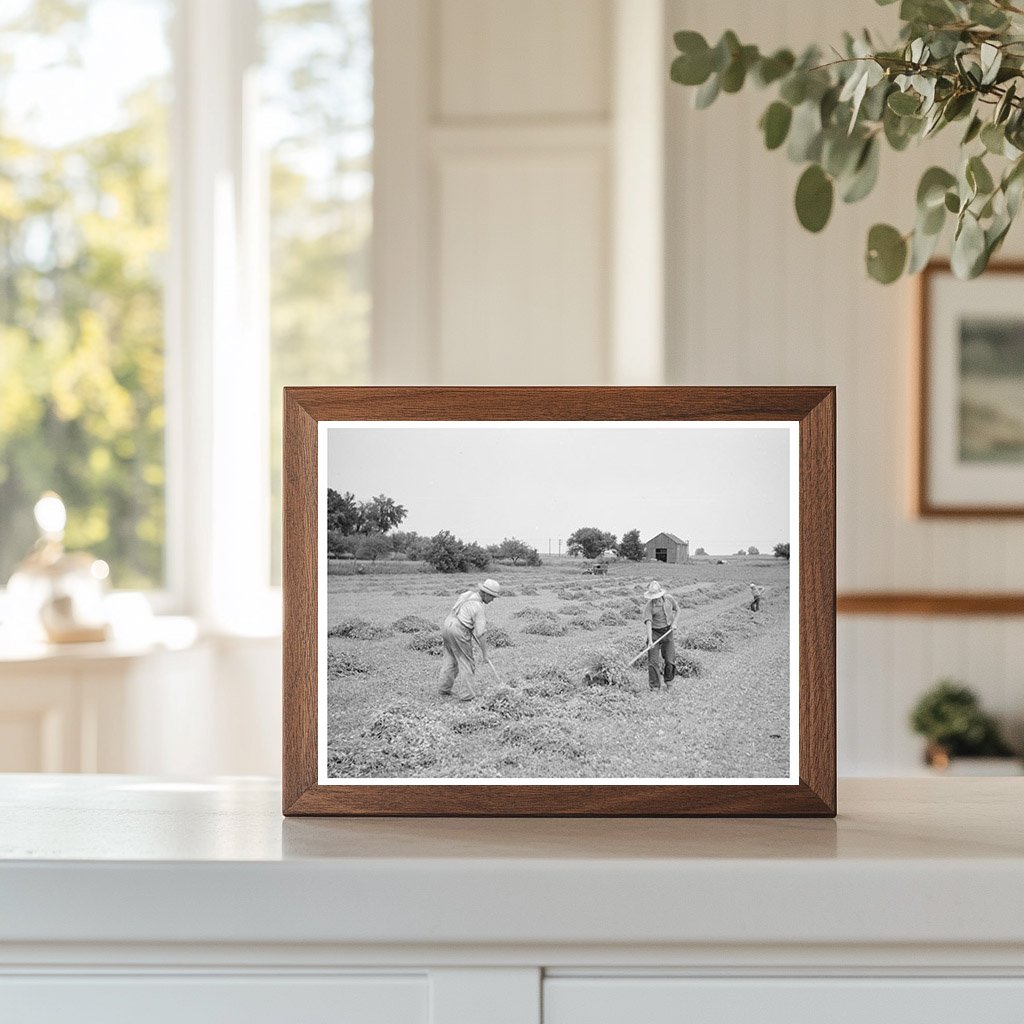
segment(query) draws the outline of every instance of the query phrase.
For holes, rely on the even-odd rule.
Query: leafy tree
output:
[[[773,551],[774,557],[789,560],[790,556],[790,543],[779,543],[774,546]]]
[[[645,548],[641,541],[639,529],[632,529],[624,534],[618,548],[619,555],[632,561],[642,561],[645,555]]]
[[[360,528],[361,532],[370,533],[375,532],[386,533],[393,528],[399,525],[407,516],[407,510],[389,497],[382,494],[374,497],[361,505],[362,523]]]
[[[755,546],[750,546],[747,550],[747,555],[755,556],[760,554],[759,549]]]
[[[354,557],[358,540],[355,535],[347,535],[338,530],[328,530],[327,538],[328,556],[336,558],[347,556]]]
[[[430,539],[419,535],[414,531],[397,531],[388,534],[395,552],[405,554],[410,560],[423,560],[430,543]]]
[[[977,695],[969,688],[950,680],[943,680],[922,696],[909,718],[913,730],[945,749],[951,756],[1006,756],[1014,753],[1003,737],[995,720],[981,709]]]
[[[950,169],[934,165],[924,172],[916,194],[916,224],[907,233],[887,224],[874,224],[867,235],[866,272],[884,285],[923,268],[935,252],[950,213],[955,218],[950,261],[958,278],[973,278],[983,272],[992,254],[999,249],[1024,199],[1024,9],[1009,0],[901,0],[899,45],[889,49],[876,47],[867,31],[859,39],[846,32],[835,59],[812,46],[798,58],[786,48],[767,55],[727,30],[713,48],[697,31],[676,32],[675,41],[680,54],[670,68],[673,81],[698,88],[696,106],[708,107],[721,92],[736,93],[749,80],[778,92],[758,122],[768,150],[787,144],[787,157],[797,164],[807,164],[796,186],[795,204],[798,221],[810,232],[822,231],[830,217],[836,192],[849,204],[868,195],[878,180],[882,143],[902,152],[914,140],[933,136],[955,121],[965,126],[956,164]],[[876,0],[885,7],[896,0]]]
[[[463,545],[463,557],[469,565],[477,569],[485,569],[490,565],[491,559],[491,555],[489,551],[478,544],[474,542]]]
[[[393,549],[391,540],[382,533],[375,532],[362,535],[359,539],[355,551],[356,557],[360,559],[375,561],[379,558],[392,553]]]
[[[351,492],[340,493],[328,487],[327,498],[327,530],[336,530],[345,536],[360,532],[364,521],[363,517],[362,506]]]
[[[571,556],[582,555],[587,558],[593,559],[599,557],[606,549],[614,549],[616,545],[616,536],[593,527],[585,527],[576,530],[568,539],[567,546],[567,553]]]
[[[442,530],[431,539],[425,560],[437,571],[444,573],[468,572],[468,563],[465,556],[465,546],[462,541],[446,530]]]
[[[537,550],[517,538],[504,538],[501,544],[491,546],[490,550],[494,558],[498,560],[510,561],[514,565],[521,563],[529,565],[540,565],[540,558]]]
[[[698,547],[695,552],[695,555],[700,556],[706,556],[707,553],[704,547]]]

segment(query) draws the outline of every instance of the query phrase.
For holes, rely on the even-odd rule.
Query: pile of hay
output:
[[[503,724],[503,719],[494,713],[474,711],[453,723],[451,727],[456,734],[467,735],[498,727]]]
[[[567,631],[565,625],[553,618],[535,618],[528,621],[523,628],[523,632],[537,635],[550,636],[563,636]]]
[[[609,686],[621,688],[632,688],[635,684],[634,667],[629,665],[629,657],[618,648],[608,647],[592,653],[584,664],[583,684],[590,686]]]
[[[523,595],[534,596],[538,594],[537,588],[531,585],[522,587],[521,592]]]
[[[429,655],[438,656],[443,652],[443,641],[441,635],[437,632],[424,633],[415,634],[408,645],[409,649],[429,654]]]
[[[363,640],[373,640],[378,639],[388,634],[387,628],[377,623],[372,623],[366,620],[358,618],[344,620],[328,629],[328,637],[338,637]]]
[[[597,622],[584,615],[578,614],[569,620],[568,625],[571,628],[587,631],[592,631],[598,628]]]
[[[442,728],[441,723],[422,706],[405,701],[398,701],[380,711],[362,732],[362,738],[377,741],[377,755],[390,769],[390,773],[428,769],[456,754],[455,739],[447,729]],[[372,752],[366,751],[364,757]]]
[[[604,625],[618,625],[623,624],[626,620],[622,615],[615,611],[608,609],[603,612],[599,617],[598,622]]]
[[[679,644],[683,649],[719,652],[727,649],[729,645],[728,638],[721,629],[709,627],[689,633]]]
[[[499,628],[492,628],[487,631],[486,636],[486,641],[489,647],[501,648],[513,646],[513,641],[511,636],[505,629]]]
[[[570,589],[566,588],[558,591],[557,595],[561,600],[576,601],[585,599],[587,595],[585,591],[577,589]]]
[[[677,653],[675,661],[676,678],[695,678],[699,677],[703,674],[704,668],[702,663],[697,657],[687,652],[683,651]]]
[[[372,669],[372,665],[359,654],[339,648],[333,644],[329,644],[328,649],[327,668],[329,677],[345,675],[362,674],[369,673]]]
[[[423,617],[418,615],[410,614],[399,619],[394,622],[393,627],[396,631],[403,633],[416,633],[433,630],[437,628],[435,624]]]
[[[527,670],[523,676],[524,682],[521,689],[524,694],[545,699],[576,690],[577,686],[566,672],[554,664],[549,664]]]
[[[514,618],[528,618],[543,617],[551,615],[552,613],[543,609],[538,606],[528,605],[512,614]]]
[[[536,698],[529,694],[508,686],[502,686],[486,695],[479,705],[483,711],[489,711],[505,720],[518,720],[534,716],[540,709],[540,705]]]

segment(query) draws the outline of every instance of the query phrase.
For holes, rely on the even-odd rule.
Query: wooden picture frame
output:
[[[963,346],[984,342],[990,347],[999,343],[1000,339],[971,338],[966,332],[991,324],[997,331],[1001,321],[1014,327],[1016,346],[1024,345],[1024,313],[1020,312],[1019,294],[1024,282],[1024,262],[1004,261],[991,263],[981,278],[963,282],[955,278],[947,261],[934,261],[923,270],[918,279],[917,389],[915,511],[921,518],[1000,518],[1024,516],[1024,440],[1020,436],[1012,447],[1013,459],[999,458],[1001,399],[994,391],[991,406],[982,405],[986,379],[1015,390],[1024,390],[1024,374],[1001,383],[994,372],[987,375],[970,372],[963,363]]]
[[[835,631],[835,391],[832,387],[470,388],[424,387],[301,387],[284,391],[283,599],[284,603],[283,713],[283,812],[287,815],[502,816],[832,816],[836,814]],[[788,430],[790,507],[797,507],[794,563],[786,578],[798,595],[789,618],[791,772],[784,782],[689,779],[633,784],[604,779],[550,783],[538,778],[507,782],[457,779],[424,785],[422,780],[326,779],[321,774],[319,676],[321,607],[318,597],[325,526],[321,524],[328,443],[318,441],[330,428],[395,425],[561,428],[705,428],[709,435],[731,427]]]

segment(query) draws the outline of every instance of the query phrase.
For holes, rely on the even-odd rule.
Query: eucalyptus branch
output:
[[[867,272],[882,284],[921,270],[932,257],[948,220],[955,222],[951,266],[961,278],[982,273],[1024,202],[1024,40],[1011,15],[1024,16],[1024,11],[1009,0],[992,0],[989,7],[963,0],[902,0],[899,10],[902,23],[897,49],[875,48],[866,32],[860,40],[846,34],[843,49],[831,48],[837,59],[823,62],[816,47],[797,57],[787,49],[766,55],[728,30],[713,47],[698,33],[683,30],[674,37],[680,54],[672,63],[671,78],[682,85],[697,87],[696,106],[706,109],[723,93],[736,93],[751,81],[776,93],[758,123],[768,150],[784,147],[789,160],[805,166],[796,187],[795,206],[799,223],[812,232],[822,231],[830,219],[837,194],[846,203],[858,202],[872,192],[880,172],[879,152],[884,142],[898,152],[960,120],[965,125],[959,164],[956,168],[930,167],[917,188],[914,227],[907,232],[879,223],[868,232],[866,259]]]

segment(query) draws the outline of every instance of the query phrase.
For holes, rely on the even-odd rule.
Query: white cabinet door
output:
[[[428,984],[426,976],[272,976],[98,976],[40,976],[0,978],[0,1020],[20,1024],[53,1024],[62,1020],[79,1024],[302,1024],[428,1024]]]
[[[966,1021],[983,1021],[987,1024],[1020,1024],[1024,1019],[1024,978],[900,979],[800,978],[789,979],[613,978],[552,978],[545,980],[543,1024],[736,1024],[745,1020],[763,1024],[792,1024],[803,1021],[825,1024],[960,1024]]]

